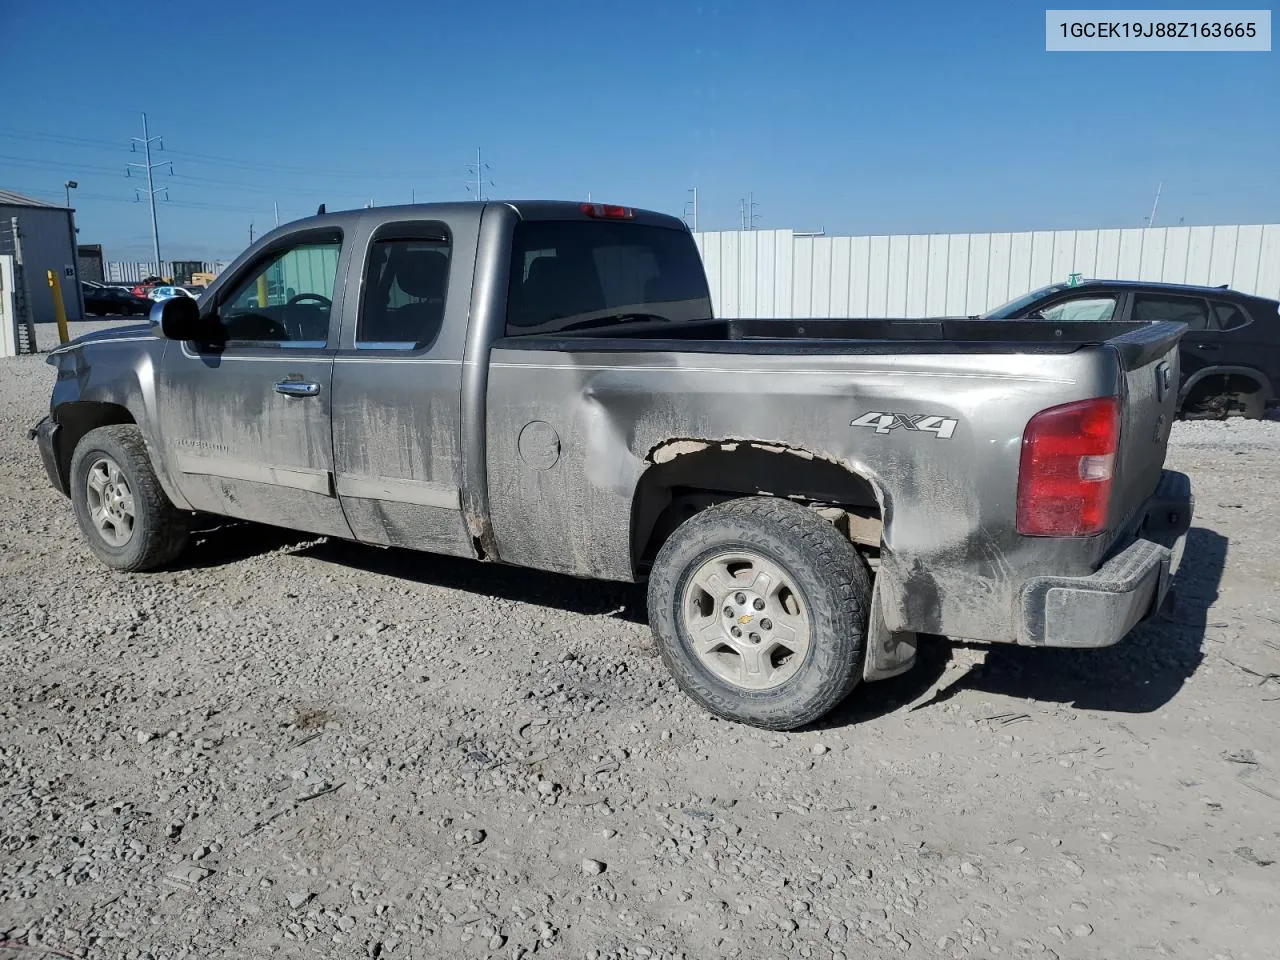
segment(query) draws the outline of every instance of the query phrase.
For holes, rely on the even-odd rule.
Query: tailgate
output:
[[[1158,323],[1129,332],[1108,342],[1118,353],[1122,379],[1122,421],[1113,495],[1111,529],[1118,535],[1128,529],[1142,506],[1159,484],[1172,423],[1175,419],[1179,379],[1178,344],[1187,327],[1177,323]]]

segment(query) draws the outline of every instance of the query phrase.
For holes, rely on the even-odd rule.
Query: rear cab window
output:
[[[506,336],[519,336],[601,328],[631,322],[690,322],[712,318],[712,306],[701,260],[690,234],[679,229],[621,221],[537,220],[518,222],[514,232],[508,292]]]

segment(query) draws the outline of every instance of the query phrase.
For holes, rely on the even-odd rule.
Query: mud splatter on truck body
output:
[[[1092,645],[1114,642],[1131,625],[1072,624],[1070,636],[1057,636],[1045,613],[1088,579],[1087,591],[1124,594],[1119,619],[1147,611],[1166,589],[1182,488],[1161,471],[1175,397],[1179,324],[932,320],[715,321],[691,235],[674,217],[597,204],[536,202],[419,205],[327,214],[276,229],[240,256],[195,305],[157,306],[156,323],[121,335],[83,340],[54,352],[59,371],[49,421],[36,429],[54,482],[66,492],[71,452],[81,435],[104,423],[137,423],[166,494],[180,508],[231,515],[334,536],[614,580],[642,579],[663,540],[688,516],[725,499],[765,494],[806,504],[838,525],[875,565],[876,612],[889,632],[936,632],[992,641]],[[1029,536],[1018,532],[1018,505],[1025,430],[1042,410],[1098,398],[1115,398],[1120,412],[1118,448],[1094,468],[1112,471],[1108,511],[1101,531],[1081,536]],[[260,281],[281,258],[318,245],[335,266],[323,289],[298,295]],[[1172,503],[1165,546],[1141,547],[1152,516]],[[586,264],[609,293],[598,310],[573,280]],[[211,332],[164,338],[165,323],[186,311],[189,329]],[[250,337],[228,327],[238,317],[258,325]]]

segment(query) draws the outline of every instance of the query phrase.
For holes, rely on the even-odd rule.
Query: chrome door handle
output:
[[[309,397],[318,395],[320,391],[319,384],[314,382],[288,380],[275,383],[275,392],[291,397]]]

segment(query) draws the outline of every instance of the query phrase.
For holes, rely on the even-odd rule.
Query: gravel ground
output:
[[[1173,614],[1104,652],[990,649],[933,639],[909,675],[860,689],[822,728],[792,735],[763,732],[710,719],[679,694],[651,651],[639,590],[316,539],[239,523],[209,529],[174,571],[134,576],[109,573],[83,547],[68,504],[49,488],[25,428],[45,411],[52,370],[36,357],[0,360],[0,639],[0,952],[108,958],[334,957],[811,958],[1275,958],[1280,931],[1280,747],[1280,602],[1271,536],[1280,470],[1280,422],[1178,424],[1169,463],[1192,474],[1198,503]]]

